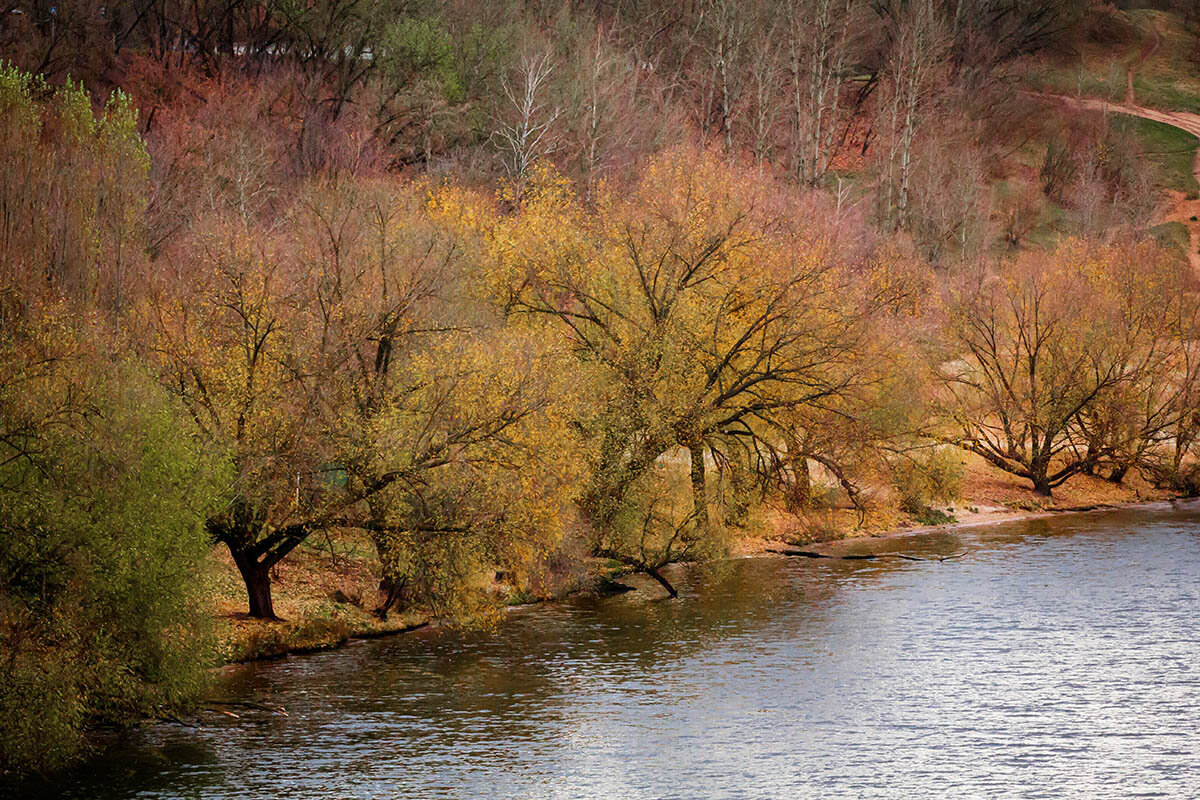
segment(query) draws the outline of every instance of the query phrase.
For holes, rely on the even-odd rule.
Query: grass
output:
[[[1164,188],[1183,192],[1190,198],[1200,197],[1200,187],[1193,172],[1197,148],[1200,143],[1194,136],[1171,125],[1128,115],[1113,115],[1113,126],[1133,131],[1139,137],[1147,157],[1157,168],[1160,183]]]
[[[1024,75],[1024,81],[1029,88],[1051,94],[1096,97],[1118,102],[1123,99],[1126,87],[1126,75],[1123,66],[1088,64],[1069,65],[1050,63],[1041,63],[1029,68]]]
[[[1148,231],[1158,242],[1163,247],[1169,249],[1175,249],[1186,256],[1190,247],[1190,237],[1186,224],[1176,221],[1164,223],[1153,227]]]
[[[1083,43],[1076,57],[1067,61],[1058,56],[1039,59],[1028,66],[1024,79],[1029,88],[1060,94],[1078,94],[1120,102],[1125,99],[1130,68],[1135,70],[1133,84],[1135,99],[1141,105],[1166,110],[1200,113],[1200,79],[1193,55],[1198,49],[1196,36],[1186,30],[1179,15],[1168,12],[1142,9],[1126,12],[1125,17],[1141,38],[1140,42],[1117,44]],[[1142,60],[1144,49],[1157,32],[1159,46]]]
[[[1196,36],[1185,29],[1179,16],[1168,12],[1144,9],[1129,12],[1129,19],[1148,35],[1156,30],[1161,41],[1159,47],[1138,67],[1134,77],[1134,94],[1140,104],[1156,108],[1200,113],[1200,80],[1197,76],[1198,66],[1192,58],[1197,50]]]

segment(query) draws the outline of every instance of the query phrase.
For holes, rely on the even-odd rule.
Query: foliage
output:
[[[10,327],[0,339],[0,629],[0,764],[17,770],[54,768],[76,756],[82,747],[82,726],[96,719],[120,721],[162,713],[191,699],[204,683],[208,641],[201,602],[208,546],[200,522],[220,476],[212,459],[202,455],[191,438],[178,436],[180,411],[137,366],[122,360],[112,363],[88,349],[85,331],[72,331],[59,321],[69,308],[54,305],[14,332]]]
[[[958,500],[961,494],[963,479],[963,467],[959,458],[951,451],[939,448],[919,452],[897,460],[892,469],[893,485],[900,497],[900,509],[919,518],[929,516],[932,510],[930,506],[935,503],[948,504]]]
[[[1109,433],[1116,420],[1128,418],[1111,404],[1148,380],[1159,380],[1172,371],[1166,366],[1194,335],[1190,297],[1176,289],[1181,280],[1179,262],[1148,244],[1100,247],[1076,241],[1066,243],[1053,253],[1025,255],[994,273],[979,271],[965,278],[949,292],[943,336],[946,348],[936,353],[936,376],[946,391],[945,408],[956,432],[954,441],[1004,470],[1031,481],[1036,491],[1045,495],[1076,473],[1089,470],[1119,449],[1119,440]],[[1172,391],[1168,417],[1187,411],[1173,402],[1179,391]]]
[[[933,523],[960,490],[963,470],[947,444],[977,453],[1046,493],[1079,472],[1119,480],[1132,471],[1159,485],[1194,490],[1200,446],[1196,284],[1181,259],[1142,240],[1157,209],[1156,181],[1192,192],[1192,141],[1165,127],[1080,114],[1061,124],[1012,95],[1008,65],[1087,30],[1081,2],[808,0],[735,2],[487,3],[430,0],[165,0],[135,4],[86,1],[56,11],[25,1],[0,34],[6,52],[51,78],[0,68],[0,459],[0,515],[4,580],[6,758],[47,765],[66,757],[89,719],[126,719],[182,700],[194,684],[196,594],[214,583],[201,562],[206,535],[231,553],[249,608],[244,656],[338,640],[374,610],[383,629],[390,609],[461,619],[545,590],[548,574],[585,574],[599,559],[653,576],[673,595],[665,565],[718,559],[755,521],[789,514],[823,537],[889,513],[893,495],[914,518]],[[320,584],[320,559],[296,582],[294,552],[344,535],[362,544],[352,603],[289,604],[290,624],[276,621],[271,582]],[[1040,250],[1050,228],[1083,238]],[[16,707],[35,706],[47,722],[34,729]]]
[[[596,198],[598,213],[588,216],[564,179],[545,169],[525,194],[520,213],[493,224],[488,237],[494,252],[497,288],[511,314],[556,322],[597,394],[579,422],[589,444],[591,477],[582,500],[598,552],[621,553],[611,538],[639,481],[687,452],[692,492],[691,534],[675,537],[688,546],[717,530],[708,510],[709,462],[723,474],[776,474],[787,450],[794,415],[814,417],[846,404],[876,378],[866,356],[875,340],[867,333],[867,320],[886,311],[913,288],[903,272],[856,272],[856,266],[839,262],[829,241],[784,213],[788,195],[778,184],[734,169],[709,154],[675,151],[652,162],[628,194]],[[644,524],[661,518],[646,499],[639,513]],[[671,540],[681,521],[673,519],[663,536]],[[632,563],[646,563],[642,556],[627,554]]]
[[[80,86],[69,81],[51,93],[41,80],[13,67],[0,65],[0,271],[21,291],[35,292],[40,281],[50,280],[73,297],[117,309],[125,307],[140,264],[140,240],[147,195],[148,156],[136,129],[138,114],[130,96],[118,91],[111,95],[98,116],[93,114],[91,95]]]

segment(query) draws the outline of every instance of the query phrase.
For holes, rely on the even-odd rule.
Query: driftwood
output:
[[[277,706],[274,707],[255,702],[247,701],[236,701],[208,700],[204,705],[211,706],[221,706],[245,708],[264,711],[284,716],[289,716],[284,708]],[[218,709],[208,709],[213,711],[237,718],[236,714]]]
[[[877,560],[889,558],[893,558],[910,561],[931,561],[944,562],[960,558],[966,555],[966,551],[941,557],[922,557],[898,553],[837,555],[825,554],[812,551],[789,549],[768,549],[767,552],[789,556],[817,559],[860,560]]]
[[[200,725],[186,721],[174,715],[164,715],[158,718],[160,721],[175,723],[190,728],[197,729],[201,727]]]

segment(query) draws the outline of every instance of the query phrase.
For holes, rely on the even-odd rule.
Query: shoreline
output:
[[[845,544],[874,540],[890,540],[907,536],[980,527],[1069,515],[1137,509],[1147,509],[1157,506],[1167,508],[1189,499],[1182,496],[1176,497],[1104,503],[1048,509],[1036,511],[1020,511],[978,514],[969,519],[941,525],[921,526],[910,528],[895,528],[876,534],[867,534],[814,543],[810,546]]]
[[[939,525],[889,529],[878,533],[870,533],[823,541],[810,542],[801,546],[816,552],[846,549],[865,542],[878,541],[892,541],[910,536],[918,536],[933,533],[945,532],[1072,515],[1133,510],[1171,509],[1182,503],[1192,502],[1200,504],[1200,499],[1179,495],[1169,497],[1135,500],[1127,502],[1110,502],[1033,511],[1021,511],[973,514],[971,519]],[[764,549],[760,551],[750,552],[738,557],[747,558],[758,557],[789,558],[793,556]]]
[[[1024,511],[996,510],[969,512],[970,518],[946,524],[911,527],[896,527],[873,533],[866,533],[807,543],[802,546],[821,552],[842,550],[873,541],[891,541],[905,537],[991,526],[1069,515],[1134,509],[1169,508],[1189,499],[1182,496],[1098,503],[1087,505]],[[409,616],[394,627],[345,632],[342,636],[323,642],[306,642],[248,658],[228,662],[213,667],[214,672],[224,672],[255,663],[279,660],[295,655],[306,655],[364,643],[370,640],[402,635],[442,624],[434,618]],[[770,549],[786,542],[763,538],[745,542],[751,547],[740,554],[728,556],[730,560],[749,558],[790,558]],[[499,612],[504,615],[516,611],[558,602],[587,590],[575,589],[558,596],[503,607]]]

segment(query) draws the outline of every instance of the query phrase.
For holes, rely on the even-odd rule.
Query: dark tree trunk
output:
[[[793,511],[799,511],[809,506],[811,499],[811,475],[807,457],[796,455],[790,458],[793,476],[792,489],[788,503]]]
[[[379,619],[385,620],[390,610],[401,600],[408,580],[404,578],[397,580],[385,577],[380,580],[380,590],[385,593],[384,600],[374,612]]]
[[[1048,497],[1052,497],[1052,489],[1050,471],[1050,442],[1046,441],[1045,446],[1034,452],[1031,459],[1029,471],[1034,490],[1038,494]]]
[[[669,594],[671,598],[678,598],[678,592],[668,580],[655,568],[646,566],[645,572],[663,586]]]
[[[1121,484],[1123,481],[1129,469],[1129,464],[1122,463],[1114,467],[1108,478],[1109,481],[1116,484]]]
[[[277,620],[273,607],[270,568],[249,555],[233,552],[233,558],[246,586],[249,604],[249,615],[254,618],[272,620]]]
[[[710,524],[707,505],[706,476],[703,445],[694,445],[689,447],[691,466],[690,470],[693,501],[693,515],[696,521],[697,529],[703,532],[707,532]]]

